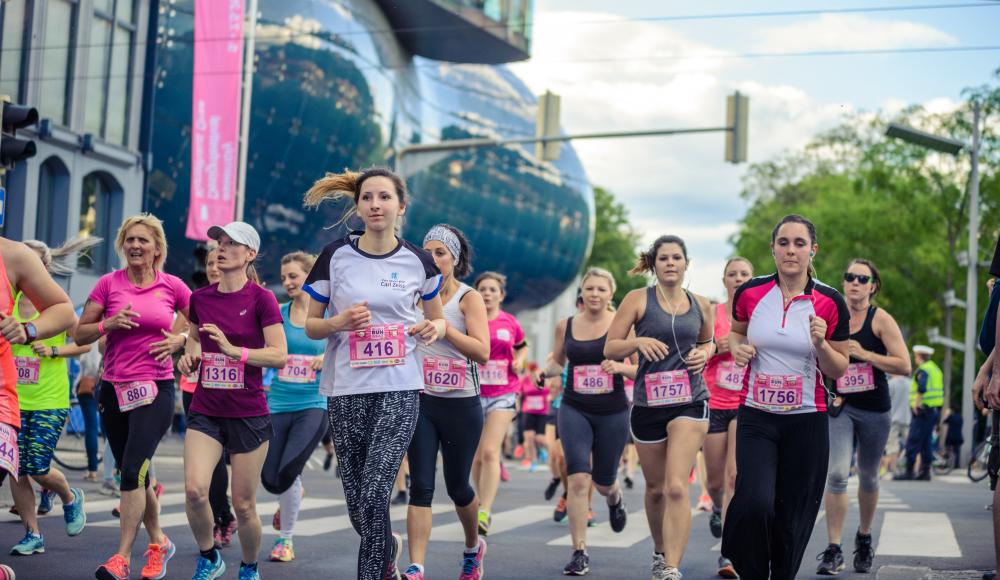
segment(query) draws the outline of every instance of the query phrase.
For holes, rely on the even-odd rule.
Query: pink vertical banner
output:
[[[194,12],[194,54],[191,163],[191,194],[186,232],[186,238],[202,241],[207,240],[207,231],[210,226],[234,221],[239,150],[244,19],[244,0],[196,0]]]

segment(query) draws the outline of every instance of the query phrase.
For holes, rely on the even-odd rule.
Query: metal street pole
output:
[[[967,463],[972,445],[972,438],[974,410],[971,387],[976,375],[975,361],[976,351],[976,329],[978,321],[977,303],[978,281],[977,273],[978,259],[979,201],[979,175],[978,162],[980,146],[980,127],[981,103],[975,99],[972,103],[973,111],[973,139],[971,151],[971,168],[969,184],[969,224],[966,311],[964,343],[965,342],[962,391],[962,409],[965,443],[962,447],[962,463]]]
[[[244,217],[247,162],[249,143],[248,143],[251,101],[253,86],[256,28],[257,20],[258,0],[249,0],[245,21],[245,47],[243,71],[243,91],[241,101],[241,118],[237,173],[237,187],[235,205],[235,221],[243,221]]]

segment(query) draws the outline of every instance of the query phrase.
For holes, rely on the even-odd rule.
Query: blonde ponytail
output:
[[[57,248],[51,248],[43,242],[38,240],[28,240],[24,242],[28,247],[40,253],[43,264],[51,274],[61,276],[70,276],[76,272],[76,266],[73,262],[74,256],[79,253],[85,254],[91,248],[103,242],[103,237],[78,236],[67,241]]]

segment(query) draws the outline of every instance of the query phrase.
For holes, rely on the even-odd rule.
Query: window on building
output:
[[[84,119],[85,130],[115,144],[126,144],[128,129],[128,112],[131,102],[132,89],[135,83],[131,73],[133,64],[136,29],[135,20],[135,0],[94,0],[95,9],[88,57],[86,93],[86,105]]]
[[[100,236],[106,241],[92,250],[90,258],[80,257],[79,268],[100,274],[108,272],[116,266],[114,244],[118,226],[122,218],[122,189],[119,183],[107,173],[95,172],[86,176],[83,181],[81,200],[79,232],[81,236]]]
[[[73,53],[77,30],[77,0],[49,0],[45,5],[43,42],[40,53],[42,61],[41,76],[38,81],[39,107],[40,116],[50,118],[60,124],[67,125],[69,118],[70,93],[72,89],[73,67],[72,69]]]
[[[65,164],[57,157],[53,156],[48,159],[40,166],[38,195],[35,230],[35,239],[41,240],[51,247],[56,247],[66,240],[67,226],[67,214],[65,210],[69,205],[69,173]]]
[[[22,94],[22,74],[25,64],[27,32],[29,28],[29,15],[31,14],[32,0],[24,0],[16,2],[0,2],[0,94],[6,94],[11,96],[16,100],[21,100]]]

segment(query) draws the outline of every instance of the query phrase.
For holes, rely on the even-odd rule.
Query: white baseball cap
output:
[[[259,251],[260,247],[260,238],[258,233],[252,225],[241,221],[235,221],[223,226],[211,226],[207,233],[209,237],[214,240],[218,240],[221,235],[225,234],[236,242],[247,246],[255,251]]]
[[[933,355],[935,351],[932,347],[918,344],[913,347],[913,352],[919,354]]]

